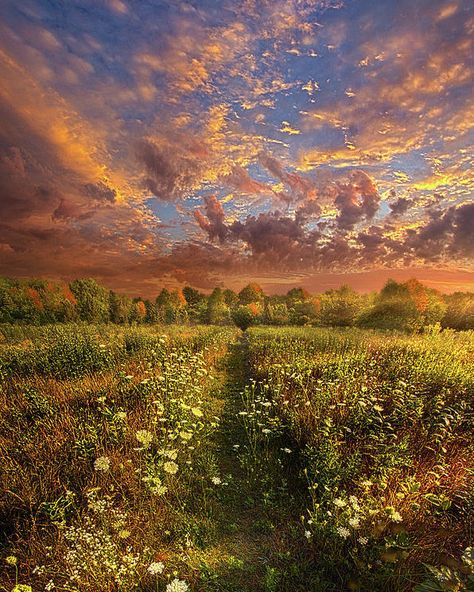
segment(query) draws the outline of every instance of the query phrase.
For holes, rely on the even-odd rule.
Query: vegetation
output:
[[[242,336],[232,327],[178,326],[44,325],[2,325],[0,413],[1,488],[0,509],[4,569],[0,589],[17,592],[35,590],[143,592],[160,591],[305,591],[376,590],[425,592],[473,589],[472,527],[474,506],[473,449],[474,333],[438,329],[417,337],[355,329],[251,327]],[[240,304],[233,310],[252,309],[252,304]]]
[[[249,284],[238,293],[217,287],[208,296],[189,286],[171,291],[164,287],[154,300],[134,298],[108,290],[92,279],[75,280],[70,285],[41,280],[0,279],[0,323],[19,323],[42,324],[61,322],[75,322],[127,324],[191,324],[230,325],[234,322],[243,328],[255,325],[301,325],[345,327],[353,326],[416,333],[437,325],[458,330],[474,329],[474,293],[456,293],[444,296],[414,280],[401,283],[390,280],[380,292],[362,295],[347,286],[313,295],[300,288],[293,288],[285,295],[267,296],[258,284]]]

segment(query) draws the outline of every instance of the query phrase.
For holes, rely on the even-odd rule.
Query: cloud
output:
[[[206,217],[204,217],[200,210],[195,210],[194,213],[195,218],[201,229],[207,233],[211,242],[214,238],[218,238],[220,242],[224,242],[229,230],[225,224],[225,214],[222,206],[214,195],[204,197]]]
[[[144,181],[145,186],[159,199],[166,201],[182,197],[188,194],[192,189],[198,189],[205,169],[206,150],[203,145],[196,141],[183,139],[183,143],[171,145],[166,143],[162,146],[151,140],[143,140],[138,143],[136,152],[138,161],[144,165],[147,175]]]
[[[351,175],[350,180],[346,182],[337,181],[334,185],[335,193],[334,203],[340,212],[337,218],[337,223],[340,228],[347,229],[351,229],[359,222],[364,219],[369,220],[373,218],[377,211],[380,201],[380,197],[373,181],[364,171],[354,171]]]
[[[285,275],[308,270],[343,270],[412,265],[472,266],[472,172],[469,134],[474,113],[471,102],[473,22],[470,5],[457,2],[380,1],[376,6],[327,0],[294,0],[179,3],[130,2],[109,0],[92,7],[73,3],[61,9],[54,3],[28,3],[3,11],[0,52],[0,198],[2,271],[18,273],[94,274],[122,285],[157,286],[159,282],[190,281],[207,285],[245,273]]]
[[[393,216],[397,216],[405,214],[409,209],[411,207],[411,203],[409,199],[403,197],[399,197],[396,201],[390,203],[389,206]]]

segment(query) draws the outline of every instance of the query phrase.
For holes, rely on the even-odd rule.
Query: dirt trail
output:
[[[247,348],[245,338],[241,337],[238,341],[230,345],[228,352],[222,362],[219,385],[214,394],[217,414],[221,417],[220,427],[213,437],[214,452],[218,461],[224,483],[220,487],[220,495],[213,508],[211,521],[214,537],[213,543],[201,549],[192,548],[188,551],[186,561],[189,566],[200,573],[200,580],[196,589],[208,592],[215,591],[255,592],[272,589],[272,557],[277,550],[274,527],[262,502],[254,493],[239,460],[235,445],[245,446],[245,435],[238,414],[242,409],[241,393],[249,379]]]

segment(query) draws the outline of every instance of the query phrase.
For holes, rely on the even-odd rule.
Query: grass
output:
[[[474,334],[450,332],[414,337],[355,330],[292,328],[254,328],[243,334],[229,327],[173,327],[125,328],[78,325],[21,327],[1,326],[0,367],[1,540],[5,568],[0,578],[0,588],[9,592],[21,584],[35,590],[118,591],[204,591],[239,592],[372,590],[417,591],[469,590],[472,585],[473,450]]]

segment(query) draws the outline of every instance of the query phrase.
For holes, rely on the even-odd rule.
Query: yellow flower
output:
[[[173,475],[177,473],[179,467],[176,463],[172,461],[169,461],[164,463],[163,467],[164,471],[168,473]]]
[[[13,566],[17,565],[18,559],[17,561],[17,557],[13,556],[7,556],[5,560],[7,564]]]

